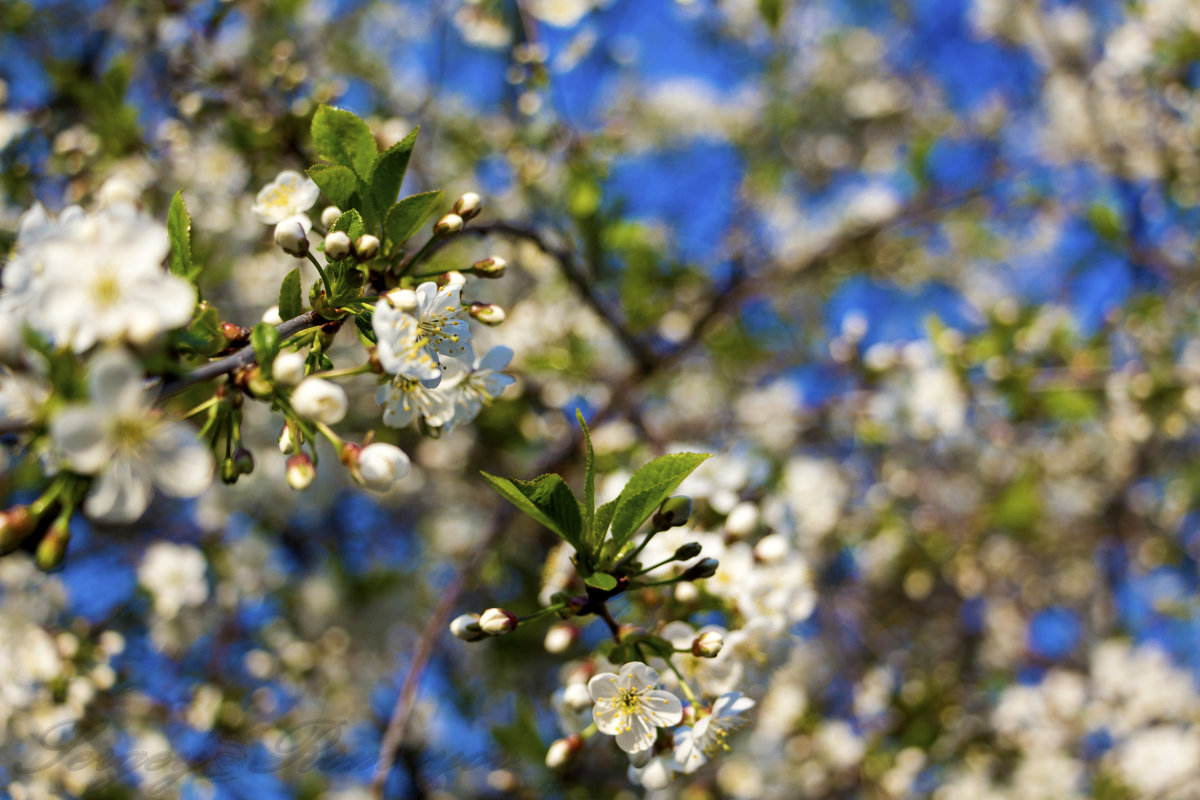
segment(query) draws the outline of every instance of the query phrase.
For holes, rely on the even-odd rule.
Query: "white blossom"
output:
[[[699,768],[720,749],[729,749],[726,741],[730,733],[744,726],[747,721],[746,715],[755,704],[754,700],[736,691],[722,695],[714,702],[710,714],[698,720],[695,725],[676,733],[675,761],[680,772],[688,774]]]
[[[50,423],[51,444],[68,470],[96,477],[83,508],[93,518],[114,522],[130,522],[138,518],[148,505],[153,485],[175,497],[195,497],[211,484],[213,469],[212,452],[197,438],[192,428],[184,423],[166,420],[152,408],[138,364],[122,351],[105,351],[92,360],[90,376],[90,403],[65,407]]]
[[[595,675],[588,683],[588,689],[594,701],[593,718],[600,732],[615,736],[618,746],[627,753],[644,751],[654,743],[658,728],[678,724],[682,718],[682,704],[672,693],[655,689],[658,682],[658,672],[641,662],[629,662],[622,666],[619,675],[607,672]]]
[[[159,541],[148,548],[138,568],[138,581],[153,597],[155,614],[165,619],[173,619],[182,608],[199,606],[208,598],[209,590],[205,577],[206,563],[203,553],[196,546]]]
[[[291,170],[284,170],[279,173],[275,179],[258,192],[255,202],[251,210],[255,217],[264,224],[277,224],[291,217],[302,214],[312,208],[320,194],[319,188],[312,180],[298,172]],[[311,228],[311,223],[305,228]]]

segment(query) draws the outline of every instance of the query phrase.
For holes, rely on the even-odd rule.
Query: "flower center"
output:
[[[109,307],[116,304],[120,297],[120,287],[117,278],[118,270],[115,266],[107,265],[101,269],[92,287],[93,296],[97,304],[102,307]]]
[[[615,704],[618,709],[625,714],[629,715],[633,715],[637,713],[640,707],[640,695],[637,689],[620,689]]]
[[[113,440],[118,450],[129,451],[139,449],[149,439],[150,427],[148,420],[136,418],[123,418],[116,421],[112,429]]]

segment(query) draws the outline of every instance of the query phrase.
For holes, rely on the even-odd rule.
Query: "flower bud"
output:
[[[261,318],[261,321],[276,326],[282,323],[283,321],[280,315],[278,305],[274,305],[265,310]]]
[[[498,256],[492,256],[476,262],[472,265],[472,269],[478,277],[493,279],[501,278],[505,273],[507,265],[506,260]]]
[[[454,286],[461,289],[466,283],[466,278],[460,271],[452,270],[441,274],[436,279],[436,283],[439,288],[443,288],[447,286]]]
[[[344,390],[339,386],[327,380],[310,376],[303,379],[292,392],[291,403],[293,410],[301,416],[329,425],[338,423],[347,415],[348,401]]]
[[[253,455],[247,448],[238,448],[233,455],[233,459],[239,475],[248,475],[253,473],[255,465]]]
[[[228,485],[236,483],[239,476],[237,468],[233,458],[230,456],[221,461],[220,475],[222,482]]]
[[[469,192],[461,196],[455,203],[453,207],[454,213],[460,216],[464,221],[468,221],[476,216],[482,211],[481,198],[477,193]]]
[[[356,467],[354,473],[363,486],[369,490],[379,492],[387,492],[410,473],[410,459],[400,448],[390,444],[377,442],[367,445],[358,454]]]
[[[341,210],[337,207],[331,205],[324,208],[321,213],[320,220],[323,227],[327,230],[332,228],[342,214]]]
[[[674,560],[683,561],[689,560],[699,555],[702,550],[702,546],[696,542],[691,542],[680,546],[675,552],[673,556]]]
[[[288,485],[294,490],[301,491],[307,488],[312,482],[316,475],[315,468],[308,454],[302,452],[294,455],[289,458],[286,465],[286,477]]]
[[[709,630],[700,633],[694,640],[692,646],[692,652],[694,656],[705,658],[715,658],[720,652],[724,644],[724,639],[723,634],[719,631],[713,630]]]
[[[306,231],[302,223],[294,219],[286,219],[275,226],[274,238],[277,245],[286,252],[298,258],[305,257],[309,249],[309,243]]]
[[[503,609],[497,608],[490,608],[480,616],[479,625],[482,630],[489,635],[496,636],[507,634],[517,627],[517,619],[515,615]]]
[[[486,633],[480,628],[479,623],[480,616],[476,614],[464,614],[455,618],[450,624],[449,629],[454,636],[464,641],[471,642],[478,641],[487,637]]]
[[[296,443],[291,426],[285,424],[278,440],[278,445],[281,453],[286,454],[290,452],[295,447]]]
[[[241,344],[247,341],[250,335],[249,329],[237,325],[231,322],[221,322],[220,329],[222,334],[226,340],[232,344]]]
[[[59,518],[50,528],[39,543],[36,550],[35,558],[37,566],[44,571],[48,571],[60,566],[65,558],[70,538],[69,520]]]
[[[700,596],[699,590],[693,583],[682,582],[676,584],[674,590],[674,597],[677,602],[686,605],[690,605],[698,601]]]
[[[0,513],[0,555],[5,555],[16,549],[24,538],[32,531],[35,520],[28,510],[27,506],[19,505]]]
[[[761,539],[755,544],[753,552],[756,559],[765,564],[777,563],[785,559],[791,550],[790,544],[784,536],[778,533],[771,533]]]
[[[333,231],[326,235],[324,242],[324,252],[328,260],[340,260],[346,258],[351,253],[351,241],[348,235],[345,231]]]
[[[685,524],[689,519],[693,510],[691,498],[686,496],[673,496],[664,501],[651,520],[654,529],[660,531]]]
[[[581,681],[576,681],[567,684],[564,688],[563,695],[563,703],[573,710],[577,711],[581,711],[592,708],[594,702],[589,691],[586,683]]]
[[[396,288],[387,293],[386,298],[389,304],[395,308],[402,311],[410,311],[416,308],[417,300],[415,292],[411,289],[401,288]]]
[[[726,536],[737,539],[747,536],[754,531],[758,524],[759,518],[758,508],[753,502],[743,501],[734,506],[729,512],[726,518],[724,529]]]
[[[380,242],[378,238],[369,234],[364,234],[355,240],[353,250],[357,259],[361,261],[368,261],[374,258],[379,254]]]
[[[300,383],[305,377],[305,367],[306,359],[304,355],[297,351],[284,351],[277,355],[272,364],[272,375],[277,383],[287,386],[294,386]]]
[[[501,324],[505,320],[506,315],[503,309],[499,305],[474,302],[469,307],[469,314],[478,321],[486,325],[493,326]]]
[[[565,766],[583,747],[582,739],[577,733],[568,737],[555,740],[548,748],[545,760],[546,766],[551,769],[559,769]]]
[[[433,231],[435,235],[442,236],[447,236],[455,234],[461,231],[464,226],[464,219],[456,213],[450,213],[442,217],[434,226]]]
[[[560,654],[566,651],[579,637],[579,630],[573,625],[562,623],[557,623],[548,627],[544,640],[544,646],[547,652],[554,654]]]
[[[684,572],[682,576],[682,580],[691,581],[708,578],[715,574],[719,565],[718,560],[710,557],[702,559]]]

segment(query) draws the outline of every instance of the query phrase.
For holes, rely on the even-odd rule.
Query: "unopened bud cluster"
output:
[[[463,614],[453,620],[450,625],[450,631],[456,637],[464,641],[473,642],[492,636],[500,636],[508,633],[516,629],[519,623],[518,618],[512,613],[500,608],[491,608],[480,614]]]

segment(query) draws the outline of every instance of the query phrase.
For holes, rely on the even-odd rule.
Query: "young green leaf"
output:
[[[168,214],[167,227],[170,246],[169,269],[171,273],[191,280],[193,276],[193,266],[190,241],[190,218],[180,190],[176,192],[171,202]]]
[[[251,331],[251,342],[259,367],[265,375],[270,376],[273,363],[279,351],[280,344],[278,332],[274,326],[266,322],[258,322]]]
[[[542,475],[531,481],[515,481],[481,472],[482,477],[501,495],[520,510],[560,536],[578,552],[582,563],[590,563],[580,537],[581,521],[578,502],[561,477],[554,474]]]
[[[377,155],[375,140],[367,124],[351,112],[322,105],[313,116],[311,132],[318,154],[329,162],[351,168],[360,177],[365,179],[370,174]]]
[[[663,456],[652,461],[636,471],[618,497],[617,506],[612,517],[612,535],[618,552],[656,508],[670,495],[697,466],[711,456],[706,454],[680,453]]]
[[[363,235],[366,231],[362,216],[354,209],[350,209],[342,214],[332,227],[331,231],[345,231],[352,242]]]
[[[597,551],[603,543],[618,504],[619,497],[602,505],[597,509],[594,515],[591,533],[592,538],[591,540],[595,545]]]
[[[603,572],[596,572],[589,575],[584,579],[587,585],[603,591],[610,591],[617,587],[617,579],[610,574]]]
[[[345,210],[358,205],[358,196],[359,182],[352,170],[347,167],[338,165],[316,165],[306,170],[309,176],[334,205]]]
[[[279,315],[284,320],[291,319],[303,313],[303,305],[301,293],[301,281],[299,269],[295,268],[286,275],[280,287],[279,300]]]
[[[586,457],[584,496],[582,503],[584,519],[583,527],[585,542],[590,555],[596,555],[601,542],[595,538],[595,533],[593,529],[593,522],[595,514],[595,465],[594,452],[589,429],[581,411],[576,408],[576,415],[584,436]]]
[[[384,229],[388,252],[392,252],[420,229],[427,219],[433,214],[440,202],[442,194],[441,189],[407,197],[392,206],[387,212],[384,224]]]
[[[378,157],[367,181],[372,202],[375,208],[382,211],[391,207],[396,201],[408,166],[419,128],[417,128]]]

